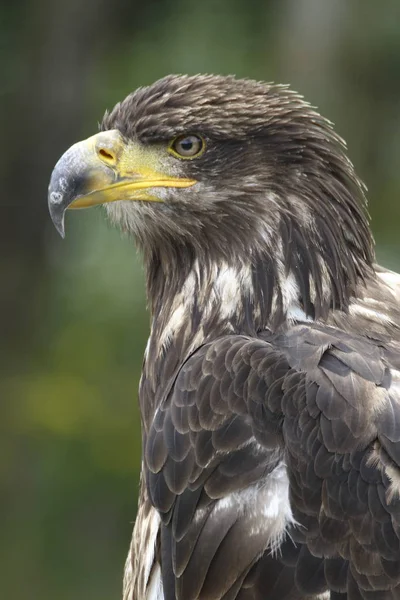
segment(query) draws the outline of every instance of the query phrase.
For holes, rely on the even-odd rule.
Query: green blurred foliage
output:
[[[67,214],[67,238],[63,242],[53,230],[46,211],[46,190],[51,170],[59,155],[74,141],[94,133],[104,111],[136,87],[171,72],[217,72],[290,83],[331,119],[349,143],[350,155],[370,191],[370,210],[378,246],[378,257],[387,265],[399,270],[400,174],[398,160],[400,153],[400,6],[397,0],[379,2],[300,0],[139,1],[70,0],[20,0],[0,7],[0,96],[3,138],[0,148],[0,293],[1,408],[0,431],[0,576],[2,597],[16,599],[119,599],[122,571],[136,509],[141,446],[137,391],[149,323],[145,308],[144,277],[133,243],[106,223],[102,209]]]

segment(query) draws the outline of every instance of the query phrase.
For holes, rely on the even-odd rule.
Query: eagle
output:
[[[139,505],[124,577],[125,600],[395,600],[400,596],[400,275],[376,265],[364,188],[333,125],[289,87],[226,76],[204,75],[171,75],[131,93],[104,116],[98,133],[72,146],[57,162],[50,180],[48,200],[51,219],[63,236],[65,210],[103,204],[110,219],[134,238],[144,260],[151,329],[145,353],[139,393],[142,433],[142,460]]]

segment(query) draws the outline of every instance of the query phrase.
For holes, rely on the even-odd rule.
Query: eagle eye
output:
[[[205,150],[205,140],[200,136],[196,134],[187,134],[185,135],[180,135],[172,140],[168,148],[169,152],[175,157],[183,159],[192,159],[201,156]]]

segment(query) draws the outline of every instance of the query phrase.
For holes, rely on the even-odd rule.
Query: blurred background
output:
[[[0,349],[0,520],[0,596],[10,599],[107,600],[120,598],[122,571],[136,509],[140,455],[140,436],[136,397],[143,353],[149,328],[140,258],[135,253],[133,243],[107,224],[101,209],[67,214],[66,240],[59,238],[47,214],[47,185],[54,163],[72,143],[95,133],[104,112],[129,92],[170,72],[215,72],[290,83],[337,125],[336,129],[348,141],[350,155],[369,190],[369,206],[380,262],[400,271],[400,3],[396,0],[376,2],[344,0],[228,0],[192,2],[185,0],[18,0],[1,4],[0,13]]]

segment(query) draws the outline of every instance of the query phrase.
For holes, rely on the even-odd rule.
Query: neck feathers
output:
[[[151,370],[154,386],[158,385],[165,363],[170,370],[174,364],[179,365],[194,349],[210,339],[223,335],[236,333],[253,336],[265,328],[276,330],[295,320],[327,320],[331,311],[347,312],[351,300],[359,293],[360,285],[373,277],[373,246],[365,220],[362,233],[355,231],[353,223],[346,228],[331,216],[326,220],[308,205],[292,196],[280,196],[276,194],[269,197],[268,203],[259,204],[253,215],[254,229],[242,228],[235,233],[221,225],[218,236],[205,230],[203,235],[182,239],[165,235],[159,243],[144,248],[147,277],[147,290],[152,319],[152,328],[147,353],[146,368]],[[350,218],[346,213],[347,224]]]
[[[185,267],[168,277],[160,273],[155,273],[150,277],[149,296],[152,312],[152,327],[148,350],[149,364],[153,364],[173,347],[174,352],[182,358],[207,340],[226,334],[241,334],[255,336],[257,332],[268,327],[276,330],[289,319],[307,319],[312,316],[305,313],[301,300],[299,286],[294,274],[272,263],[263,256],[253,262],[250,257],[248,261],[234,260],[228,262],[224,260],[210,264],[202,265],[198,259],[194,259],[189,268]],[[179,271],[180,277],[176,276]]]

